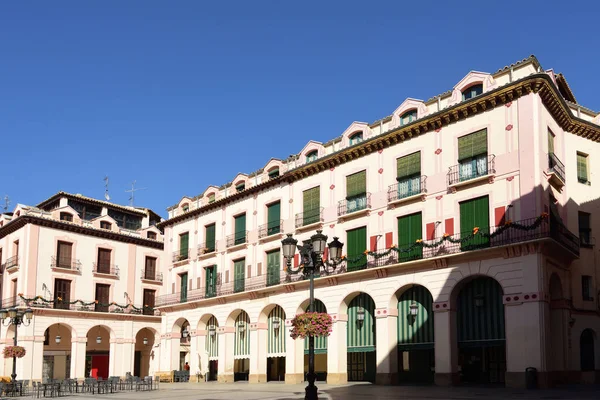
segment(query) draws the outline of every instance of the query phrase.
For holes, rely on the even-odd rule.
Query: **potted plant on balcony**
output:
[[[4,357],[5,358],[11,358],[15,357],[17,358],[21,358],[25,356],[26,352],[25,348],[21,346],[6,346],[3,351]]]
[[[316,337],[329,336],[332,330],[332,319],[330,315],[326,313],[312,312],[307,312],[295,316],[291,322],[292,327],[290,335],[293,339],[310,337],[311,336]]]

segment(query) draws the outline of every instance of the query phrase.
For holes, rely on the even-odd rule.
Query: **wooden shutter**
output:
[[[98,302],[95,307],[96,311],[104,312],[108,312],[108,307],[110,292],[110,285],[102,284],[96,284],[95,300],[99,301]]]
[[[552,132],[550,131],[548,131],[548,153],[550,154],[554,154],[554,136]]]
[[[281,257],[280,254],[280,250],[278,250],[267,253],[267,284],[270,285],[279,284],[280,278],[280,261]]]
[[[72,262],[72,243],[63,242],[59,241],[57,248],[57,266],[63,268],[71,268]]]
[[[458,161],[460,161],[471,158],[476,156],[483,155],[487,153],[487,129],[484,129],[458,138]]]
[[[270,204],[267,209],[268,217],[268,229],[271,230],[269,229],[279,228],[280,224],[281,217],[280,210],[280,202]]]
[[[465,201],[460,203],[460,230],[461,236],[466,236],[473,233],[475,227],[479,228],[478,234],[473,237],[473,239],[463,242],[461,248],[464,250],[468,250],[479,247],[486,247],[490,240],[485,238],[480,233],[489,233],[489,200],[487,195],[476,199]]]
[[[346,185],[347,183],[346,192],[346,197],[351,198],[359,196],[363,196],[366,192],[366,171],[363,171],[350,175],[346,177]]]
[[[320,187],[319,186],[303,191],[303,213],[309,213],[314,210],[318,210],[320,207]]]
[[[183,256],[187,256],[189,247],[189,233],[185,233],[180,235],[180,255]]]
[[[212,297],[216,295],[217,275],[216,270],[216,266],[206,267],[206,291],[205,295],[208,297]]]
[[[54,292],[55,308],[68,309],[70,300],[70,289],[71,281],[60,279],[55,279]],[[62,300],[57,300],[60,298]]]
[[[150,315],[153,314],[153,310],[155,306],[155,291],[150,289],[144,289],[143,296],[143,300],[144,314]]]
[[[234,262],[234,292],[239,292],[244,291],[245,283],[245,259],[241,259]]]
[[[98,257],[97,272],[106,273],[110,273],[111,250],[109,249],[98,249]]]
[[[243,235],[245,238],[246,228],[246,214],[243,214],[236,217],[235,218],[235,236],[237,240],[238,236],[239,234],[241,238]]]
[[[411,249],[410,251],[400,252],[399,256],[402,261],[417,259],[422,257],[422,247],[412,247],[416,242],[417,240],[422,239],[422,213],[416,213],[398,218],[398,246],[400,250],[406,250]]]
[[[187,301],[187,292],[188,292],[187,288],[188,274],[184,273],[180,275],[180,301],[184,302]]]
[[[208,251],[210,252],[215,250],[215,224],[212,224],[205,227],[206,244],[207,250]]]
[[[397,159],[397,179],[401,179],[414,176],[416,175],[420,175],[421,171],[421,153],[420,151]]]
[[[148,279],[156,279],[156,258],[150,257],[146,257],[145,260],[145,278]]]
[[[584,154],[577,153],[577,173],[578,181],[581,182],[586,183],[588,182],[587,161],[587,156],[583,155]]]
[[[347,256],[350,260],[347,267],[348,271],[356,270],[361,269],[366,265],[366,258],[361,257],[365,251],[367,248],[367,234],[366,227],[362,227],[356,229],[347,231],[347,237],[348,247]],[[361,258],[357,261],[351,262],[351,259]]]

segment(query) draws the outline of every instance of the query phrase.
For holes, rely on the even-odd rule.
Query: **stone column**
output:
[[[117,343],[117,339],[110,339],[109,356],[109,376],[117,376],[119,371],[118,362],[117,358],[123,357],[123,343]]]
[[[285,384],[297,384],[304,381],[304,339],[299,338],[295,340],[291,338],[290,333],[292,325],[291,324],[292,319],[286,319],[284,332],[286,343],[286,357]]]
[[[398,378],[398,369],[397,326],[398,310],[390,308],[375,309],[376,327],[376,359],[377,363],[376,380],[376,384],[389,385],[397,382]]]
[[[85,375],[86,353],[87,337],[72,337],[71,354],[71,358],[70,377],[74,379],[82,379],[86,377]]]
[[[347,372],[347,322],[348,318],[347,314],[331,314],[333,322],[332,332],[328,339],[327,348],[327,384],[346,384],[348,379]]]
[[[249,325],[250,335],[250,364],[249,383],[264,383],[267,381],[266,368],[267,342],[267,323],[254,323]]]
[[[24,347],[26,352],[25,356],[22,358],[17,358],[17,366],[16,371],[18,380],[25,379],[32,379],[32,370],[33,366],[36,362],[41,365],[42,361],[42,357],[40,354],[40,360],[35,360],[36,356],[34,352],[34,338],[30,336],[25,336],[18,339],[18,346]],[[7,377],[13,372],[11,371],[7,373]],[[43,346],[42,351],[43,353]]]
[[[235,328],[227,326],[226,327],[217,327],[217,335],[219,335],[218,350],[219,357],[218,368],[218,382],[223,383],[234,382],[234,338]]]
[[[447,386],[459,383],[458,362],[458,348],[456,338],[456,314],[455,310],[450,310],[450,302],[441,302],[433,304],[434,310],[435,370],[435,385]]]
[[[32,353],[33,357],[33,365],[31,366],[31,370],[30,379],[36,381],[41,382],[42,378],[43,361],[44,343],[44,336],[35,336],[33,342],[33,349]]]
[[[135,339],[124,339],[115,341],[115,346],[114,375],[108,375],[113,376],[126,377],[126,372],[130,372],[133,376],[134,372],[135,348]],[[110,358],[114,355],[111,353]]]
[[[171,333],[167,341],[168,345],[170,358],[168,368],[164,370],[166,371],[180,370],[180,364],[179,366],[180,358],[180,333]]]

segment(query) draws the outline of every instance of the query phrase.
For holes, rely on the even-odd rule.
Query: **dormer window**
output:
[[[483,85],[481,84],[476,84],[469,87],[462,92],[462,95],[463,101],[466,100],[470,99],[482,94],[483,92]]]
[[[214,203],[216,198],[216,197],[215,193],[210,193],[208,196],[208,204]]]
[[[105,221],[101,221],[100,224],[100,228],[102,229],[111,230],[112,224],[109,222]]]
[[[406,112],[400,116],[400,124],[401,126],[406,125],[416,120],[417,118],[417,111],[418,110],[414,109]]]
[[[349,138],[349,143],[351,146],[355,144],[357,144],[363,141],[363,132],[357,132]]]
[[[279,169],[280,168],[276,167],[272,169],[268,172],[268,175],[269,179],[273,179],[274,178],[279,177]]]
[[[148,231],[147,234],[147,238],[149,239],[156,240],[157,238],[157,234],[154,232]]]
[[[186,203],[182,205],[182,210],[184,213],[189,211],[189,205],[190,204]]]
[[[306,163],[309,163],[317,160],[318,156],[318,154],[317,150],[316,150],[309,152],[306,156]]]
[[[244,191],[246,187],[245,182],[241,182],[237,184],[236,185],[235,187],[237,192],[239,192]]]
[[[61,212],[60,215],[60,220],[63,221],[72,222],[73,220],[73,215],[69,213],[65,212]]]

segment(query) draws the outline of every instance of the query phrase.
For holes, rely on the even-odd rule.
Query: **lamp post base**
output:
[[[310,384],[305,388],[305,400],[318,400],[318,388],[313,384],[308,383]]]

